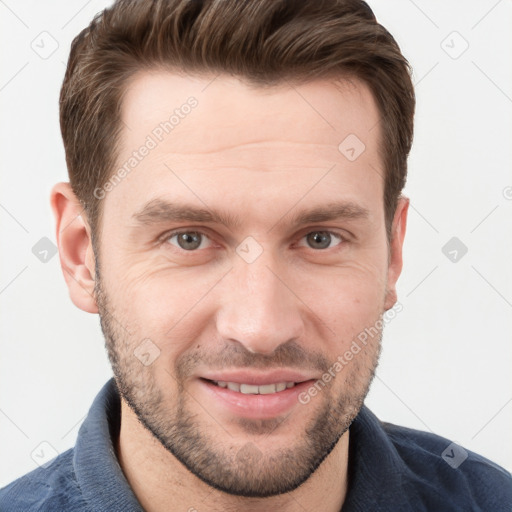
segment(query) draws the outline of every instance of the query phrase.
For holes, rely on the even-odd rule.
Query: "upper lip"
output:
[[[287,369],[281,369],[270,371],[260,372],[245,370],[227,370],[215,372],[207,372],[200,375],[202,378],[215,381],[233,382],[241,384],[262,385],[286,382],[293,382],[297,383],[315,379],[316,377],[310,373]]]

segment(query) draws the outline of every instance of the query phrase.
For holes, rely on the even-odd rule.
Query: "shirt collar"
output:
[[[132,491],[123,473],[117,458],[114,445],[119,435],[121,414],[121,400],[113,377],[104,386],[95,399],[79,431],[75,447],[73,461],[74,470],[83,496],[93,511],[104,512],[115,510],[144,511]]]
[[[348,474],[348,489],[342,510],[344,512],[375,510],[414,510],[415,507],[410,508],[408,493],[404,492],[404,477],[407,470],[394,445],[384,429],[380,420],[364,405],[350,427]]]

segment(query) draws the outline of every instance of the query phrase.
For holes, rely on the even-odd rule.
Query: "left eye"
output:
[[[203,234],[199,232],[192,231],[188,232],[180,232],[172,234],[167,238],[168,242],[184,250],[189,251],[193,251],[199,249],[203,249],[208,247],[209,239]]]
[[[323,250],[336,246],[343,242],[343,238],[339,235],[335,233],[328,231],[314,231],[309,233],[303,237],[310,248]]]

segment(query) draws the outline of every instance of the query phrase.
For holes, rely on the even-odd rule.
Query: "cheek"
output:
[[[137,262],[122,267],[118,266],[110,275],[108,281],[109,297],[117,319],[129,333],[134,344],[140,339],[148,338],[155,342],[163,352],[175,352],[187,348],[195,339],[207,320],[207,314],[201,306],[206,293],[214,287],[222,273],[201,270],[197,267],[185,269],[170,269],[168,262],[155,261],[149,264]]]
[[[381,264],[360,263],[352,262],[342,267],[334,268],[316,274],[303,281],[300,294],[322,322],[328,327],[325,332],[337,350],[348,344],[365,328],[374,324],[384,310],[384,302],[386,286],[386,268]]]

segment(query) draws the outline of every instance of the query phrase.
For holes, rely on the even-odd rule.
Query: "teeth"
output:
[[[276,391],[276,385],[274,384],[269,384],[265,385],[259,386],[259,394],[268,394],[275,393]]]
[[[258,394],[259,392],[259,388],[257,385],[241,384],[240,387],[240,392],[244,394]]]
[[[270,394],[282,391],[288,388],[291,388],[295,386],[295,382],[284,382],[262,385],[241,384],[232,382],[220,381],[213,381],[220,387],[229,389],[233,391],[240,392],[243,394]]]
[[[227,388],[233,391],[235,391],[239,392],[240,390],[240,384],[236,383],[228,382],[227,384]]]

